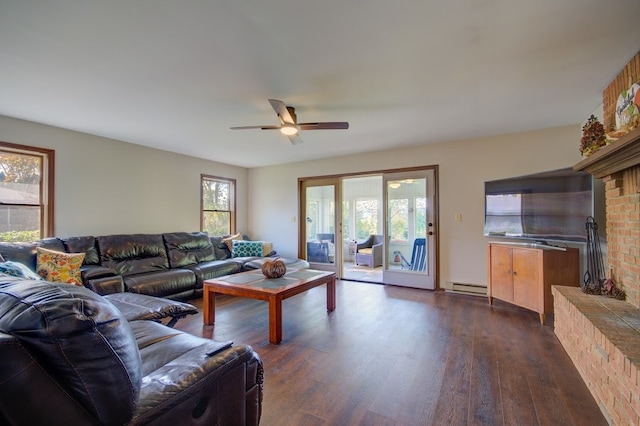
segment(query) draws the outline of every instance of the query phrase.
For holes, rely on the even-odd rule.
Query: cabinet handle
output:
[[[513,275],[517,275],[517,271],[513,271]]]

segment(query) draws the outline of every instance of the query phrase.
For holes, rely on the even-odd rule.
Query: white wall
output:
[[[200,229],[200,174],[206,174],[237,179],[237,218],[238,230],[245,230],[247,226],[247,192],[248,170],[238,167],[135,145],[123,142],[6,117],[0,116],[0,141],[54,149],[56,158],[55,171],[55,235],[60,236],[102,235],[122,233],[155,233],[179,231],[196,231]]]
[[[282,256],[297,256],[298,203],[297,178],[340,174],[439,164],[439,218],[440,268],[439,285],[444,288],[446,281],[486,285],[486,250],[489,239],[483,236],[484,194],[484,181],[571,166],[580,161],[579,144],[581,125],[577,125],[515,134],[406,148],[262,168],[249,169],[249,234],[272,242]],[[462,213],[462,222],[455,222],[455,213]],[[289,219],[296,215],[296,223]]]
[[[297,256],[298,203],[297,178],[439,164],[440,209],[439,214],[440,270],[439,283],[442,288],[447,281],[486,285],[486,247],[488,239],[483,236],[483,182],[487,180],[519,175],[571,166],[581,160],[578,149],[582,125],[570,126],[488,138],[421,146],[249,170],[232,166],[53,127],[0,116],[0,141],[50,148],[56,150],[56,235],[63,236],[192,231],[199,229],[199,186],[201,173],[237,179],[238,188],[237,211],[238,230],[249,234],[253,238],[271,241],[282,256]],[[455,213],[462,213],[462,222],[454,222]]]

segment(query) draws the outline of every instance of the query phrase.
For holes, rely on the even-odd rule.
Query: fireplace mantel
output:
[[[601,178],[640,164],[640,128],[637,128],[606,146],[600,149],[590,156],[573,166],[574,171],[586,171],[598,178]]]

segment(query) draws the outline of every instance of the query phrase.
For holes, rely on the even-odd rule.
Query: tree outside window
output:
[[[423,238],[427,236],[427,197],[419,197],[415,199],[415,238]]]
[[[390,241],[397,242],[404,242],[408,241],[409,206],[407,198],[403,198],[399,199],[389,199],[389,220],[391,225],[390,234]]]
[[[26,242],[33,241],[53,235],[53,208],[49,195],[53,190],[53,161],[54,151],[0,142],[0,241],[7,242]]]
[[[350,234],[351,228],[350,221],[350,206],[349,201],[343,201],[342,222],[342,233],[344,239],[350,239]]]
[[[235,180],[205,175],[201,175],[201,230],[206,232],[210,235],[228,235],[235,232]]]
[[[361,240],[365,239],[370,235],[374,235],[378,234],[378,200],[374,199],[370,199],[366,200],[355,200],[355,222],[356,239]]]

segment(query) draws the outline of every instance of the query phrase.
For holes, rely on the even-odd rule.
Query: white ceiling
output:
[[[640,0],[327,0],[319,1],[297,0],[0,0],[0,114],[245,167],[257,167],[396,147],[439,142],[580,123],[601,104],[602,91],[640,48]],[[293,146],[278,131],[230,130],[230,126],[280,124],[267,99],[278,98],[295,107],[299,121],[350,121],[350,130],[303,131],[304,144]]]

